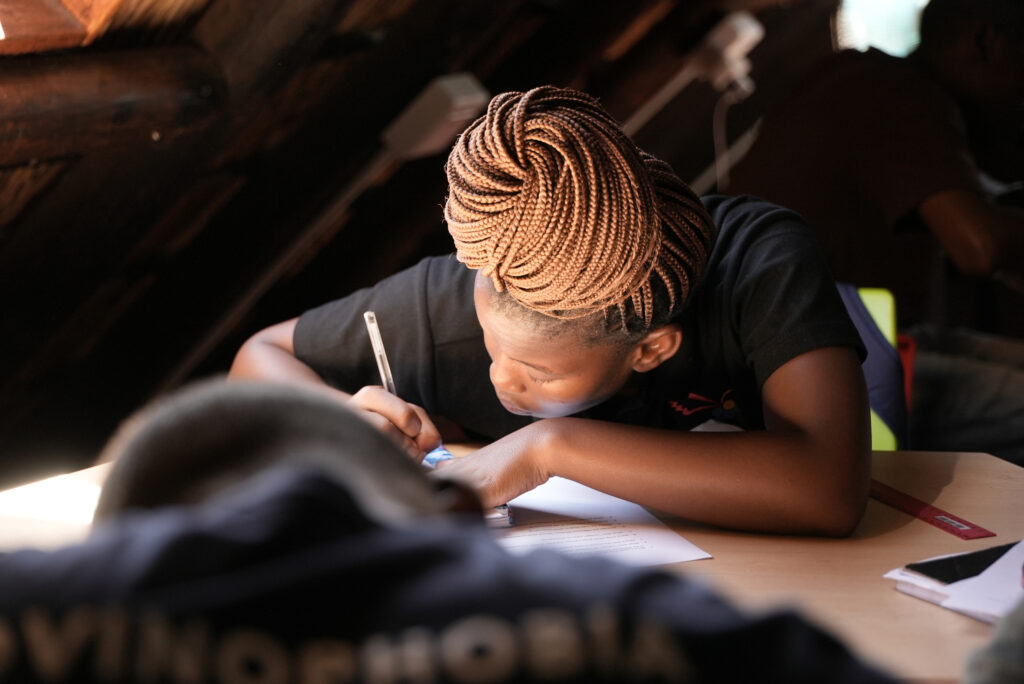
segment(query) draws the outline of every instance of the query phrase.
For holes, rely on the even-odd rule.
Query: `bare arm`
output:
[[[415,458],[422,458],[425,453],[440,444],[440,433],[426,413],[421,407],[408,403],[377,386],[360,387],[353,395],[331,387],[311,368],[295,356],[293,338],[297,319],[291,319],[266,328],[251,337],[239,348],[228,374],[228,380],[262,380],[304,385],[321,391],[356,410],[362,417],[393,438]]]
[[[938,192],[927,198],[919,207],[919,214],[958,269],[968,275],[996,277],[1019,290],[1024,273],[1024,211],[1016,207],[997,205],[979,193],[960,189]]]
[[[246,379],[270,380],[289,383],[316,386],[333,395],[340,400],[346,400],[351,397],[346,393],[330,388],[316,372],[295,357],[293,338],[298,319],[294,318],[261,330],[248,339],[237,352],[227,377],[233,380]]]
[[[437,471],[438,476],[464,478],[479,489],[486,505],[498,504],[544,482],[549,476],[564,476],[613,495],[683,517],[726,527],[756,531],[836,535],[850,534],[863,514],[868,491],[870,458],[867,392],[859,362],[851,349],[827,348],[804,354],[786,363],[769,378],[763,389],[767,430],[729,433],[680,432],[569,418],[541,420]]]

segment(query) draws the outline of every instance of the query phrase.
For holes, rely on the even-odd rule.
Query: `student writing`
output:
[[[796,214],[753,198],[697,197],[666,164],[638,149],[594,98],[573,90],[548,86],[496,96],[484,115],[459,136],[446,165],[449,188],[444,214],[457,255],[430,258],[375,285],[258,332],[238,350],[229,378],[265,378],[312,384],[351,406],[419,458],[442,440],[434,416],[490,443],[474,454],[438,467],[435,477],[458,479],[476,489],[486,505],[500,504],[558,475],[663,511],[708,523],[750,530],[839,535],[852,531],[866,504],[869,460],[868,408],[860,358],[864,351],[813,238]],[[400,397],[381,389],[360,316],[368,309],[379,315]],[[709,419],[743,428],[733,433],[690,431]]]

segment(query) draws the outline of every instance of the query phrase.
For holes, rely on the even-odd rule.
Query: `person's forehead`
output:
[[[514,303],[502,300],[503,295],[498,294],[486,278],[478,278],[474,294],[477,315],[487,334],[491,336],[499,336],[511,344],[519,344],[527,346],[546,344],[552,339],[570,336],[573,331],[571,325],[555,321],[541,321],[538,315],[518,308]]]
[[[582,334],[572,321],[553,321],[540,324],[536,316],[494,305],[496,294],[492,285],[478,281],[475,297],[478,317],[486,335],[491,343],[499,346],[502,353],[527,365],[544,368],[555,372],[568,373],[615,355],[619,352],[619,348],[611,344],[584,343]]]

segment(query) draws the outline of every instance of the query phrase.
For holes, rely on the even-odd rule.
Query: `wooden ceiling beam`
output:
[[[218,65],[193,45],[104,53],[67,53],[56,55],[25,56],[7,61],[0,73],[0,90],[4,98],[4,113],[0,123],[0,166],[11,166],[39,160],[68,157],[115,146],[130,146],[142,149],[171,140],[206,124],[216,113],[223,94],[223,81]]]
[[[86,30],[82,23],[58,0],[5,0],[0,7],[0,55],[10,55],[57,50],[81,45],[86,37]]]

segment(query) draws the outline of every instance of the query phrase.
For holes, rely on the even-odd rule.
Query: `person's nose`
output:
[[[519,378],[518,374],[508,361],[498,356],[492,358],[490,369],[490,379],[495,388],[500,392],[511,395],[525,391],[525,385]]]

